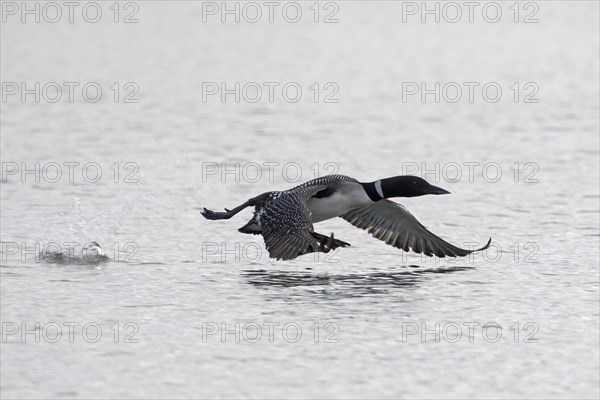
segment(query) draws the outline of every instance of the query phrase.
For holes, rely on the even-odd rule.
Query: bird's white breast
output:
[[[352,209],[363,206],[373,204],[361,186],[359,190],[354,190],[346,192],[337,192],[328,197],[322,198],[316,198],[314,197],[308,200],[307,205],[308,208],[311,212],[311,219],[313,223],[337,217]]]

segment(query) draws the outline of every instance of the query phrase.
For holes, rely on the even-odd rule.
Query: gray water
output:
[[[78,7],[70,24],[66,7],[59,22],[35,21],[6,13],[1,27],[3,100],[1,104],[2,159],[1,390],[3,398],[581,398],[599,397],[599,67],[598,2],[535,2],[515,20],[511,2],[501,2],[502,20],[488,23],[477,8],[472,24],[465,20],[436,23],[401,11],[410,4],[387,2],[337,2],[321,6],[317,24],[311,2],[301,2],[302,18],[297,24],[284,21],[278,7],[270,24],[265,6],[260,22],[220,22],[220,15],[203,14],[202,2],[124,2],[116,24],[111,3],[100,3],[103,18],[97,23],[85,22]],[[231,208],[264,191],[284,189],[332,171],[367,181],[411,172],[453,193],[400,200],[427,228],[462,247],[494,238],[491,250],[458,260],[428,259],[390,247],[339,219],[317,224],[316,230],[351,243],[353,247],[289,262],[269,260],[261,239],[236,232],[252,214],[248,209],[230,221],[206,221],[197,208]],[[263,96],[253,104],[255,86],[236,104],[233,95],[203,97],[203,82],[260,84]],[[436,104],[434,95],[403,97],[403,82],[460,84],[464,96],[453,104],[453,84]],[[30,94],[23,100],[5,82],[26,83],[31,90],[40,81],[40,103]],[[80,249],[93,240],[100,244],[110,259],[94,261]],[[294,103],[282,97],[280,88],[291,81],[302,89],[302,98]],[[98,102],[83,99],[80,88],[92,81],[103,90]],[[498,102],[483,99],[481,88],[492,81],[503,90]],[[64,97],[52,104],[56,90],[41,91],[51,81],[62,85]],[[71,103],[64,82],[79,83]],[[278,82],[272,103],[264,82]],[[464,82],[478,82],[471,103]],[[51,249],[65,253],[60,262],[48,255]],[[121,22],[131,12],[138,23]],[[338,23],[321,22],[331,12]],[[514,100],[513,82],[518,82],[519,100]],[[538,23],[522,22],[532,12]],[[314,82],[321,88],[315,103]],[[115,81],[121,89],[115,103]]]

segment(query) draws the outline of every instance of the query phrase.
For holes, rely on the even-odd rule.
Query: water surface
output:
[[[97,82],[105,91],[98,103],[6,100],[2,105],[2,161],[19,167],[59,163],[64,175],[55,183],[19,173],[7,176],[1,191],[3,259],[1,271],[2,353],[2,395],[7,398],[326,398],[465,398],[597,398],[599,394],[599,115],[598,3],[586,2],[539,2],[538,24],[514,24],[508,16],[499,23],[402,23],[400,3],[339,2],[338,24],[316,24],[308,17],[297,23],[202,23],[202,4],[179,2],[139,2],[138,24],[116,24],[109,18],[96,23],[6,23],[2,25],[2,82]],[[248,210],[230,221],[209,222],[199,215],[197,207],[231,208],[264,191],[282,190],[319,175],[335,171],[366,181],[413,171],[453,194],[410,199],[401,202],[435,233],[462,246],[494,238],[491,251],[458,260],[425,259],[387,246],[341,220],[323,221],[316,229],[353,244],[337,253],[289,262],[269,261],[261,239],[236,232],[252,214]],[[301,101],[202,101],[202,82],[296,82],[305,90]],[[505,90],[500,102],[417,100],[403,102],[402,82],[496,82]],[[73,243],[76,252],[91,240],[99,242],[111,259],[101,263],[36,261],[36,245]],[[114,102],[112,83],[137,83],[139,103]],[[538,84],[537,103],[513,102],[513,82]],[[337,103],[314,102],[311,84],[337,83]],[[93,184],[81,173],[88,163],[97,163],[103,175]],[[75,163],[73,180],[64,163]]]

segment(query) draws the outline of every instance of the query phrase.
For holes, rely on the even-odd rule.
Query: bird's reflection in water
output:
[[[304,287],[312,292],[322,289],[324,293],[331,295],[335,293],[341,297],[354,297],[385,293],[398,288],[412,288],[432,274],[444,274],[471,270],[475,267],[463,266],[424,268],[412,265],[403,270],[390,272],[382,271],[363,273],[339,274],[316,273],[308,271],[292,271],[246,270],[242,271],[242,275],[248,283],[262,289]]]

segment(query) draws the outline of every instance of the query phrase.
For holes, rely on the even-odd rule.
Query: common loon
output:
[[[447,242],[430,232],[403,206],[386,199],[394,197],[412,197],[430,194],[450,194],[446,190],[429,184],[424,179],[414,176],[398,176],[365,183],[344,175],[330,175],[314,179],[288,190],[267,192],[250,199],[239,206],[224,212],[217,212],[204,208],[201,214],[209,220],[229,219],[247,207],[255,206],[254,217],[238,231],[249,234],[262,234],[267,249],[271,257],[276,259],[287,260],[312,252],[327,252],[336,248],[349,246],[350,244],[334,238],[333,232],[330,237],[314,232],[313,224],[318,222],[336,217],[341,217],[356,227],[367,230],[374,237],[405,251],[411,250],[428,256],[451,257],[465,256],[475,251],[485,250],[491,244],[491,237],[485,246],[474,250],[462,249]]]

